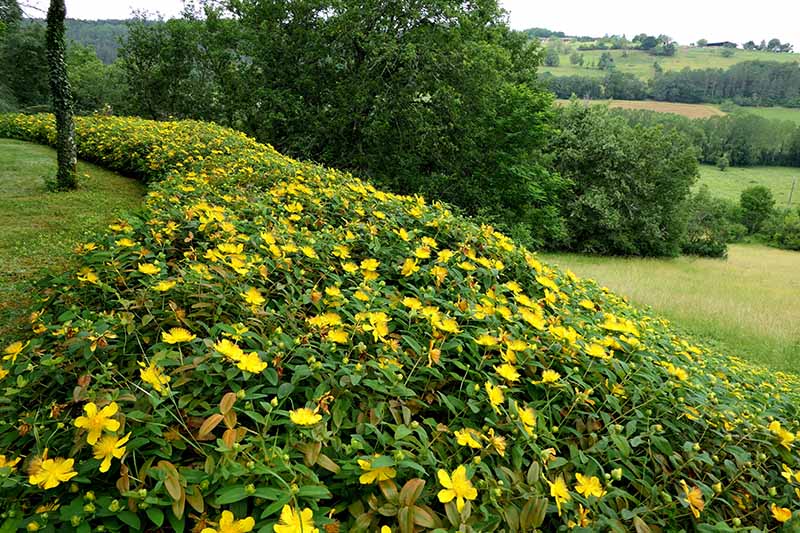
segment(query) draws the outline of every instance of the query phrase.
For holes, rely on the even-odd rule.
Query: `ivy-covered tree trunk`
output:
[[[76,172],[77,159],[76,152],[75,131],[73,119],[73,103],[70,84],[68,79],[65,55],[65,19],[66,13],[65,0],[51,0],[47,15],[47,26],[46,37],[50,84],[57,129],[57,139],[56,143],[58,166],[56,181],[56,188],[63,190],[75,189],[77,187]]]

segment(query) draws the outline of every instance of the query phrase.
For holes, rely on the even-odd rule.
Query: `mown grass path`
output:
[[[92,233],[110,223],[119,212],[139,206],[145,189],[141,183],[81,161],[77,167],[81,185],[78,191],[64,193],[51,193],[46,190],[45,177],[55,173],[55,151],[45,146],[13,140],[0,139],[0,341],[19,325],[34,293],[29,284],[48,273],[69,267],[75,244],[91,238]]]
[[[569,254],[545,254],[544,258],[585,277],[590,277],[639,305],[647,305],[682,329],[700,338],[717,342],[723,351],[776,369],[800,373],[800,275],[800,253],[753,245],[730,245],[728,261],[684,257],[669,259],[612,258]]]

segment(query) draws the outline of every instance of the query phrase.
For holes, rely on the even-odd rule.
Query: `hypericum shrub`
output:
[[[643,313],[594,283],[552,268],[489,226],[477,226],[419,198],[390,195],[342,172],[292,160],[233,131],[200,122],[156,122],[119,118],[90,118],[77,121],[81,155],[152,181],[142,209],[110,225],[107,233],[77,247],[79,267],[49,281],[31,318],[31,335],[0,348],[0,502],[6,529],[104,531],[153,530],[316,532],[328,531],[625,531],[733,531],[737,528],[790,529],[800,493],[800,380],[713,353],[677,335],[665,321]],[[47,142],[55,136],[51,117],[0,116],[0,135]]]

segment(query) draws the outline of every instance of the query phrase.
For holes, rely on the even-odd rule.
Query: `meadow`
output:
[[[48,147],[15,140],[0,139],[0,260],[0,343],[19,323],[20,315],[31,305],[29,284],[48,272],[64,271],[72,262],[73,248],[77,243],[88,240],[94,231],[100,230],[122,211],[133,209],[141,203],[144,187],[138,182],[84,162],[78,164],[81,188],[74,192],[57,194],[48,192],[45,185],[45,177],[55,173],[55,151]]]
[[[674,259],[617,258],[570,254],[545,254],[544,258],[581,276],[593,278],[599,283],[628,298],[636,305],[649,306],[658,314],[672,321],[673,325],[699,338],[716,342],[721,350],[776,369],[800,372],[800,308],[797,304],[797,296],[800,292],[800,253],[749,244],[730,244],[728,260],[706,259],[686,256]]]
[[[717,106],[709,104],[689,104],[648,100],[589,100],[588,102],[592,104],[605,104],[612,108],[616,108],[636,110],[644,110],[682,115],[692,119],[699,118],[706,118],[716,116],[722,116],[727,114]],[[557,105],[566,105],[570,101],[566,99],[556,99]]]
[[[674,56],[669,57],[653,56],[644,51],[630,50],[601,50],[579,51],[584,57],[584,66],[577,66],[570,63],[570,54],[560,54],[558,67],[541,67],[541,72],[550,72],[557,76],[575,75],[590,76],[602,76],[606,73],[596,67],[603,52],[610,53],[618,70],[636,75],[644,81],[654,76],[654,63],[658,63],[664,71],[674,71],[686,68],[696,69],[713,68],[726,69],[737,63],[756,60],[789,62],[800,61],[800,54],[792,53],[778,53],[758,51],[735,50],[731,57],[722,56],[722,48],[701,48],[680,46]],[[577,46],[573,44],[573,49],[577,51]]]
[[[800,168],[790,167],[730,167],[723,171],[712,165],[700,165],[700,178],[695,186],[707,185],[713,196],[719,197],[738,202],[742,191],[752,186],[761,185],[768,187],[772,191],[777,208],[794,207],[800,207]],[[790,204],[789,200],[792,184],[796,178],[797,182]]]

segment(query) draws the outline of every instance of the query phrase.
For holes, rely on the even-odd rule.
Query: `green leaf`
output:
[[[121,521],[130,527],[134,530],[141,530],[141,521],[137,515],[128,510],[124,510],[116,514],[116,517]]]
[[[161,527],[164,521],[164,513],[159,508],[153,507],[149,507],[145,510],[148,517],[157,527]]]

